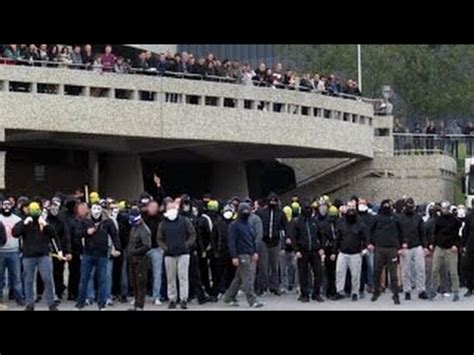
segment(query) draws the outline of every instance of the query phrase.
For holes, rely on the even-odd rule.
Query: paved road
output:
[[[377,302],[371,302],[369,296],[356,302],[346,299],[338,301],[333,301],[327,300],[323,303],[318,303],[313,301],[309,303],[301,303],[296,300],[297,296],[295,293],[279,296],[270,296],[262,297],[261,300],[266,305],[260,309],[250,309],[245,301],[244,296],[239,296],[240,307],[234,307],[226,305],[221,302],[202,305],[198,305],[193,302],[188,305],[188,310],[225,310],[229,311],[244,310],[260,311],[265,310],[337,310],[341,311],[354,310],[474,310],[474,297],[466,298],[462,297],[465,291],[461,289],[461,300],[457,303],[452,302],[452,297],[444,297],[440,295],[433,301],[415,299],[411,301],[407,301],[401,300],[401,305],[394,305],[392,301],[389,293],[383,294]],[[167,311],[167,303],[160,306],[155,306],[151,304],[151,298],[147,302],[145,309],[156,311]],[[129,309],[131,304],[122,304],[118,303],[113,306],[106,309],[108,310],[121,311]],[[74,310],[74,302],[62,302],[59,308],[61,310]],[[23,310],[14,303],[8,303],[9,310]],[[43,303],[40,303],[36,305],[36,310],[47,310],[47,306]],[[83,311],[93,311],[97,310],[96,305],[86,307]]]

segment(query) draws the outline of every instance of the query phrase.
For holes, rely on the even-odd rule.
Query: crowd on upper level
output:
[[[190,78],[234,82],[246,85],[253,85],[265,87],[282,88],[310,92],[320,92],[326,94],[338,96],[342,94],[357,96],[362,96],[356,80],[349,79],[344,82],[341,78],[333,74],[327,75],[316,73],[307,73],[301,74],[289,68],[284,68],[281,63],[277,63],[273,69],[262,62],[254,69],[248,64],[237,60],[219,59],[211,52],[205,57],[196,57],[188,52],[176,53],[168,52],[156,54],[149,51],[140,51],[135,58],[128,58],[115,54],[111,45],[107,45],[98,53],[90,44],[69,46],[65,45],[29,44],[10,44],[8,45],[0,45],[0,52],[3,57],[0,62],[10,64],[19,64],[50,67],[62,67],[120,73],[135,73],[186,77]]]

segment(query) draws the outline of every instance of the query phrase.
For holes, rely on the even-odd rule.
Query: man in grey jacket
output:
[[[251,227],[255,231],[256,235],[256,241],[257,251],[258,255],[261,255],[262,250],[264,246],[262,239],[263,239],[263,226],[261,218],[257,215],[253,209],[248,219],[248,221]],[[260,258],[257,263],[257,268],[254,287],[257,289],[257,282],[263,277],[262,274],[263,267],[261,264]],[[244,202],[250,205],[250,206],[254,206],[253,202],[250,198],[246,198]]]

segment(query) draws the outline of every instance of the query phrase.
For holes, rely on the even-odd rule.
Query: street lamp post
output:
[[[361,46],[359,43],[357,46],[357,54],[358,72],[358,83],[359,89],[362,93],[362,79],[361,60]]]

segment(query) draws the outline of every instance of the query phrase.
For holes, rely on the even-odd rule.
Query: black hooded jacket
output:
[[[375,217],[374,222],[371,228],[370,239],[371,244],[375,245],[375,247],[390,248],[400,248],[401,244],[403,244],[401,227],[397,218],[393,213],[388,214],[380,214]]]
[[[61,244],[57,238],[55,229],[48,224],[42,228],[39,226],[38,219],[35,219],[26,225],[25,226],[24,221],[20,221],[13,227],[12,234],[14,238],[22,238],[22,247],[23,257],[37,257],[48,256],[51,251],[50,243],[54,239],[60,251],[61,251]]]
[[[55,230],[58,239],[61,245],[61,249],[62,249],[64,254],[68,254],[71,253],[71,239],[70,232],[68,224],[63,216],[59,215],[55,216],[51,214],[48,214],[47,221]]]
[[[410,214],[405,211],[398,216],[399,221],[402,233],[402,242],[407,244],[409,248],[417,247],[421,245],[426,248],[427,244],[425,229],[423,220],[418,214],[414,213]]]
[[[109,235],[116,250],[121,250],[121,246],[118,237],[118,233],[114,223],[111,219],[102,215],[100,220],[95,221],[91,218],[85,218],[76,230],[76,236],[81,239],[84,239],[84,254],[89,256],[98,257],[107,257],[109,250]],[[94,227],[97,230],[91,235],[87,234],[87,229]]]
[[[357,217],[354,223],[349,223],[345,217],[337,223],[336,230],[336,247],[341,253],[348,254],[356,254],[361,253],[363,249],[367,246],[368,242],[368,231],[365,224],[363,223],[361,219]]]
[[[267,203],[266,207],[257,212],[258,216],[261,218],[263,227],[263,240],[267,246],[272,247],[279,245],[281,241],[282,235],[284,235],[287,228],[287,224],[285,216],[281,209],[277,206],[271,207]],[[278,199],[278,195],[271,193],[268,197],[267,202],[274,198]]]
[[[296,252],[312,252],[320,250],[325,244],[324,241],[323,236],[316,220],[314,217],[306,217],[301,214],[297,219],[292,222],[290,229],[290,235]]]
[[[459,231],[461,223],[455,216],[451,214],[437,216],[435,220],[434,231],[434,245],[444,249],[448,249],[454,246],[459,247],[460,242]]]

